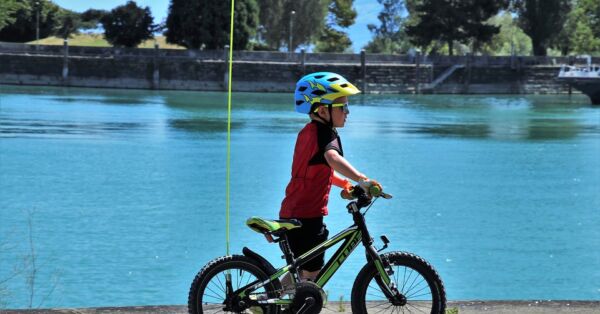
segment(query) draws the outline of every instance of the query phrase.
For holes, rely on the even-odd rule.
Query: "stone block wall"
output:
[[[560,65],[538,65],[544,62],[556,63],[556,59],[525,57],[464,57],[430,56],[424,57],[417,69],[415,56],[378,55],[366,54],[366,73],[364,81],[360,55],[354,54],[303,54],[291,54],[276,52],[234,52],[232,91],[292,92],[296,81],[305,74],[320,71],[336,72],[346,77],[360,89],[368,93],[416,93],[417,89],[431,82],[453,64],[466,64],[429,92],[438,93],[492,93],[496,94],[545,93],[568,93],[568,86],[555,81]],[[0,84],[44,85],[125,88],[223,91],[227,90],[227,65],[225,51],[204,51],[161,49],[127,49],[80,47],[69,47],[68,70],[64,78],[64,46],[44,47],[36,51],[30,46],[11,45],[7,48],[0,42]]]

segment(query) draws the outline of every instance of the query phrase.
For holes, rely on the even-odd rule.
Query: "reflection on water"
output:
[[[547,96],[543,95],[523,96],[395,95],[364,95],[353,100],[348,123],[357,128],[377,130],[382,134],[397,134],[401,136],[418,136],[438,138],[449,137],[471,139],[523,140],[559,140],[600,134],[599,108],[591,107],[584,96]],[[1,119],[0,134],[5,137],[58,134],[63,135],[72,135],[127,132],[138,129],[165,126],[174,132],[188,132],[213,134],[227,131],[226,94],[219,92],[197,92],[114,90],[14,87],[0,87],[0,115]],[[232,129],[248,132],[287,133],[296,133],[308,118],[292,112],[292,96],[287,94],[245,93],[235,93],[232,98]],[[28,113],[23,116],[16,116],[11,113],[25,108]],[[120,105],[112,108],[105,105]]]
[[[42,135],[46,136],[53,135],[101,135],[107,133],[119,133],[135,131],[147,127],[142,124],[134,122],[82,122],[42,120],[16,119],[8,119],[0,118],[0,137],[8,137],[29,136]]]
[[[533,119],[521,121],[515,124],[515,121],[508,121],[500,125],[493,122],[487,124],[481,123],[474,123],[466,124],[462,123],[444,124],[438,124],[430,123],[426,124],[418,123],[382,123],[378,127],[381,132],[403,134],[415,134],[423,136],[442,137],[452,137],[476,139],[521,140],[557,140],[573,138],[582,135],[587,135],[600,134],[600,125],[585,125],[579,124],[577,120],[571,119]]]
[[[427,134],[433,136],[440,137],[449,136],[454,137],[477,138],[484,138],[489,137],[490,131],[489,126],[484,124],[432,124],[428,125],[418,124],[408,124],[400,131],[403,132],[421,134]]]
[[[194,118],[192,119],[177,119],[169,120],[169,126],[175,129],[191,132],[206,132],[210,133],[221,132],[227,132],[227,119],[198,118]],[[244,128],[244,123],[239,121],[231,121],[231,130]]]

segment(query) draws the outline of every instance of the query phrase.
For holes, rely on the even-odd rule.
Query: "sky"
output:
[[[373,0],[354,0],[354,6],[358,14],[355,23],[347,31],[353,43],[352,48],[357,53],[363,46],[367,44],[371,37],[371,35],[367,27],[368,24],[378,24],[377,16],[382,7],[378,2]],[[82,0],[53,0],[53,2],[64,8],[78,12],[82,12],[91,8],[109,10],[119,5],[125,4],[127,0],[80,1]],[[136,3],[140,6],[144,7],[149,6],[156,23],[159,23],[167,17],[170,0],[137,0]]]

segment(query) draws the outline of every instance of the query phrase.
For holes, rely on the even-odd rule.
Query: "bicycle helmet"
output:
[[[295,92],[295,109],[297,112],[307,114],[315,110],[315,106],[322,105],[331,105],[335,99],[344,96],[354,95],[360,93],[360,90],[339,74],[328,72],[316,72],[303,77],[297,82]]]

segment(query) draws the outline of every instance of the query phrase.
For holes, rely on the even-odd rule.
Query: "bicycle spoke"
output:
[[[385,296],[372,294],[373,293],[367,293],[367,295],[369,295],[377,297],[384,299],[385,299]]]
[[[407,292],[410,291],[410,290],[414,284],[414,283],[417,279],[418,278],[416,275],[412,282],[410,286],[410,287]]]
[[[420,282],[415,285],[411,285],[411,287],[404,293],[405,295],[410,293],[412,289],[417,287],[424,281],[426,280],[423,277]]]
[[[237,278],[237,287],[236,285],[235,290],[237,290],[240,286],[241,283],[244,276],[244,272],[241,268],[239,271],[239,274]]]
[[[216,289],[216,290],[220,291],[224,294],[225,294],[225,290],[223,288],[220,284],[217,284],[217,282],[213,280],[211,280],[207,285],[207,289],[208,287],[208,286],[212,284]],[[219,294],[218,292],[217,294]]]
[[[425,293],[416,295],[415,294],[419,293],[425,289],[429,288],[429,286],[424,286],[424,287],[416,291],[409,295],[405,295],[407,299],[414,297],[422,296],[424,295],[431,294],[430,290]]]
[[[219,278],[219,275],[215,276],[215,277],[219,283],[220,286],[222,291],[226,292],[226,288],[225,287]],[[225,276],[224,273],[223,276]]]
[[[382,293],[384,292],[380,289],[379,288],[377,284],[377,287],[373,287],[370,285],[369,284],[368,288],[371,288],[376,290]]]
[[[206,289],[210,290],[211,292],[218,296],[221,294],[219,293],[214,291],[207,286]],[[206,290],[205,291],[206,293]],[[224,301],[224,298],[223,299]]]
[[[245,286],[249,284],[251,279],[252,279],[252,276],[249,276],[248,279],[244,285]]]
[[[412,297],[426,296],[424,295],[431,295],[431,294],[429,291],[428,293],[420,294]]]
[[[413,289],[417,287],[424,281],[425,281],[425,277],[424,279],[421,275],[421,281],[418,282],[420,283],[415,284],[415,282],[417,279],[417,277],[415,277],[415,279],[408,289],[406,291],[404,294],[409,294],[412,290]]]
[[[384,308],[379,311],[374,313],[375,314],[380,313],[388,309],[394,305],[392,304],[391,303],[388,307]]]
[[[404,267],[404,275],[402,287],[400,290],[400,291],[404,291],[404,288],[406,283],[408,279],[406,279],[406,269],[408,268]],[[409,276],[410,278],[410,273]]]
[[[208,296],[215,299],[224,301],[225,299],[220,298],[222,297],[212,295],[205,293],[205,296]]]
[[[367,308],[372,308],[370,309],[377,307],[386,305],[389,303],[381,302],[373,302],[377,305],[375,305]]]
[[[426,313],[428,313],[416,307],[410,303],[407,303],[406,305],[411,307],[419,311],[419,312]],[[413,312],[409,310],[411,313]]]

